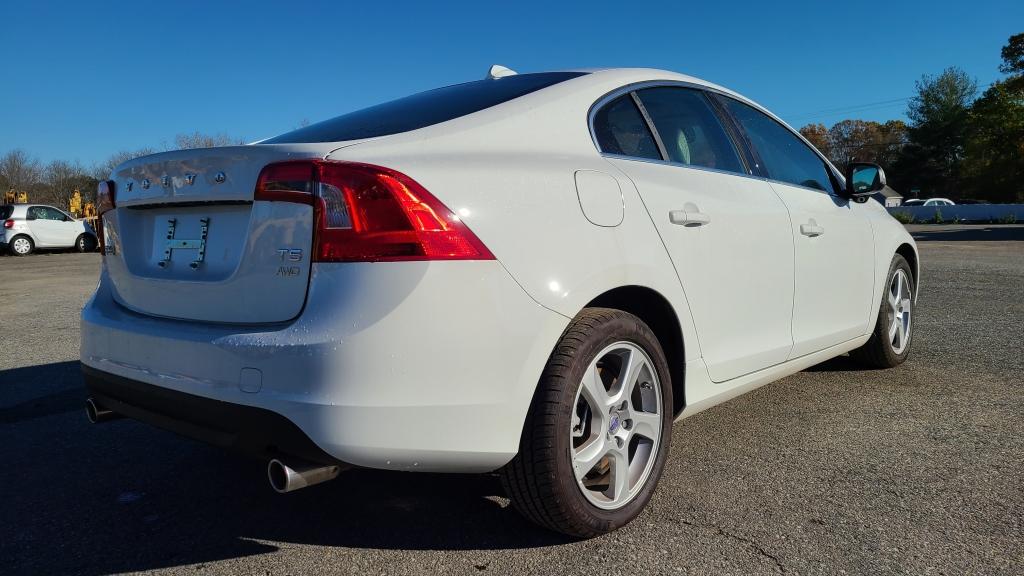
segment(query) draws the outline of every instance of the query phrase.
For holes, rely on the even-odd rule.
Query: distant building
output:
[[[903,201],[903,196],[890,187],[886,186],[882,189],[871,196],[886,207],[897,207],[901,205]]]

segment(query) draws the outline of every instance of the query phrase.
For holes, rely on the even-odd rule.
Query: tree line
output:
[[[799,131],[842,170],[851,162],[873,162],[885,167],[890,185],[906,197],[946,197],[956,199],[977,199],[993,202],[1024,202],[1024,33],[1012,36],[1002,50],[1000,71],[1006,76],[989,85],[979,97],[977,82],[959,68],[952,67],[935,76],[924,75],[916,84],[916,95],[909,100],[906,115],[909,121],[894,120],[883,123],[856,119],[843,120],[829,127],[819,123],[804,126]],[[31,200],[66,207],[75,188],[81,191],[84,202],[92,201],[98,181],[107,178],[118,163],[160,150],[152,148],[118,152],[106,160],[90,167],[59,159],[44,165],[21,149],[11,150],[0,158],[0,191],[11,189],[27,192]],[[177,135],[172,145],[164,145],[163,150],[211,147],[243,143],[225,135],[208,135],[197,132]]]
[[[854,119],[841,121],[828,128],[821,123],[804,125],[799,131],[842,170],[851,162],[874,162],[884,167],[891,186],[906,197],[945,197],[957,200],[974,199],[1002,203],[1024,202],[1024,32],[1010,37],[1001,52],[1002,63],[999,69],[1005,76],[989,86],[978,96],[978,83],[960,68],[952,67],[935,76],[924,75],[916,84],[916,95],[909,100],[906,115],[910,122],[895,120],[884,123]]]
[[[94,202],[98,182],[109,177],[115,167],[125,161],[138,157],[168,150],[203,148],[240,144],[245,142],[223,134],[211,135],[198,132],[178,134],[170,144],[166,143],[159,148],[144,148],[117,152],[104,161],[88,166],[77,161],[55,160],[45,164],[23,150],[15,149],[0,156],[0,202],[3,193],[10,189],[27,193],[30,201],[55,205],[66,209],[75,190],[79,190],[84,202]]]

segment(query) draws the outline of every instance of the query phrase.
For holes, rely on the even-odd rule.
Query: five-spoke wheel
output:
[[[887,302],[891,309],[891,320],[887,334],[889,343],[896,354],[901,354],[909,343],[911,327],[911,314],[913,302],[910,286],[910,281],[906,272],[901,269],[897,269],[890,280],[887,296]]]
[[[645,352],[630,342],[616,342],[601,351],[584,373],[574,407],[570,432],[572,446],[571,455],[575,477],[583,493],[593,505],[606,509],[619,508],[630,500],[642,487],[651,469],[661,435],[661,399],[657,374]]]
[[[651,329],[636,316],[616,309],[586,308],[572,322],[549,359],[528,414],[517,456],[502,471],[503,484],[515,507],[534,522],[572,536],[591,537],[609,532],[633,520],[649,501],[660,477],[669,448],[674,404],[668,366],[663,349]]]
[[[896,254],[891,263],[881,300],[875,327],[868,341],[861,347],[851,352],[851,357],[867,365],[880,368],[889,368],[899,365],[909,356],[912,339],[912,319],[916,293],[915,293],[913,272],[907,260],[901,254]]]

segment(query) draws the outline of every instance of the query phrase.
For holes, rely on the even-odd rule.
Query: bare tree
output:
[[[32,158],[23,149],[13,149],[0,158],[0,174],[9,186],[19,191],[27,191],[40,181],[41,170],[38,159]]]
[[[55,160],[47,164],[43,172],[43,179],[49,190],[49,194],[53,203],[62,207],[67,207],[75,189],[79,189],[85,198],[92,191],[85,188],[90,186],[92,180],[80,163],[61,160]]]
[[[184,149],[207,148],[240,144],[244,144],[244,140],[234,139],[224,134],[208,135],[197,131],[190,134],[178,134],[175,138],[175,147],[178,149]]]
[[[101,163],[94,165],[90,171],[92,177],[98,180],[105,180],[111,177],[113,170],[122,163],[135,158],[156,153],[158,151],[149,147],[131,151],[123,150],[111,155],[108,159]]]

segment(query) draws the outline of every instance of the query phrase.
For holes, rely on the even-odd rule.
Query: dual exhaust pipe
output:
[[[326,465],[288,458],[276,458],[269,461],[267,469],[268,478],[271,486],[276,492],[284,494],[331,480],[337,477],[342,469],[339,465]],[[94,398],[88,398],[85,403],[86,415],[90,423],[97,424],[120,418],[123,416],[106,407]]]

